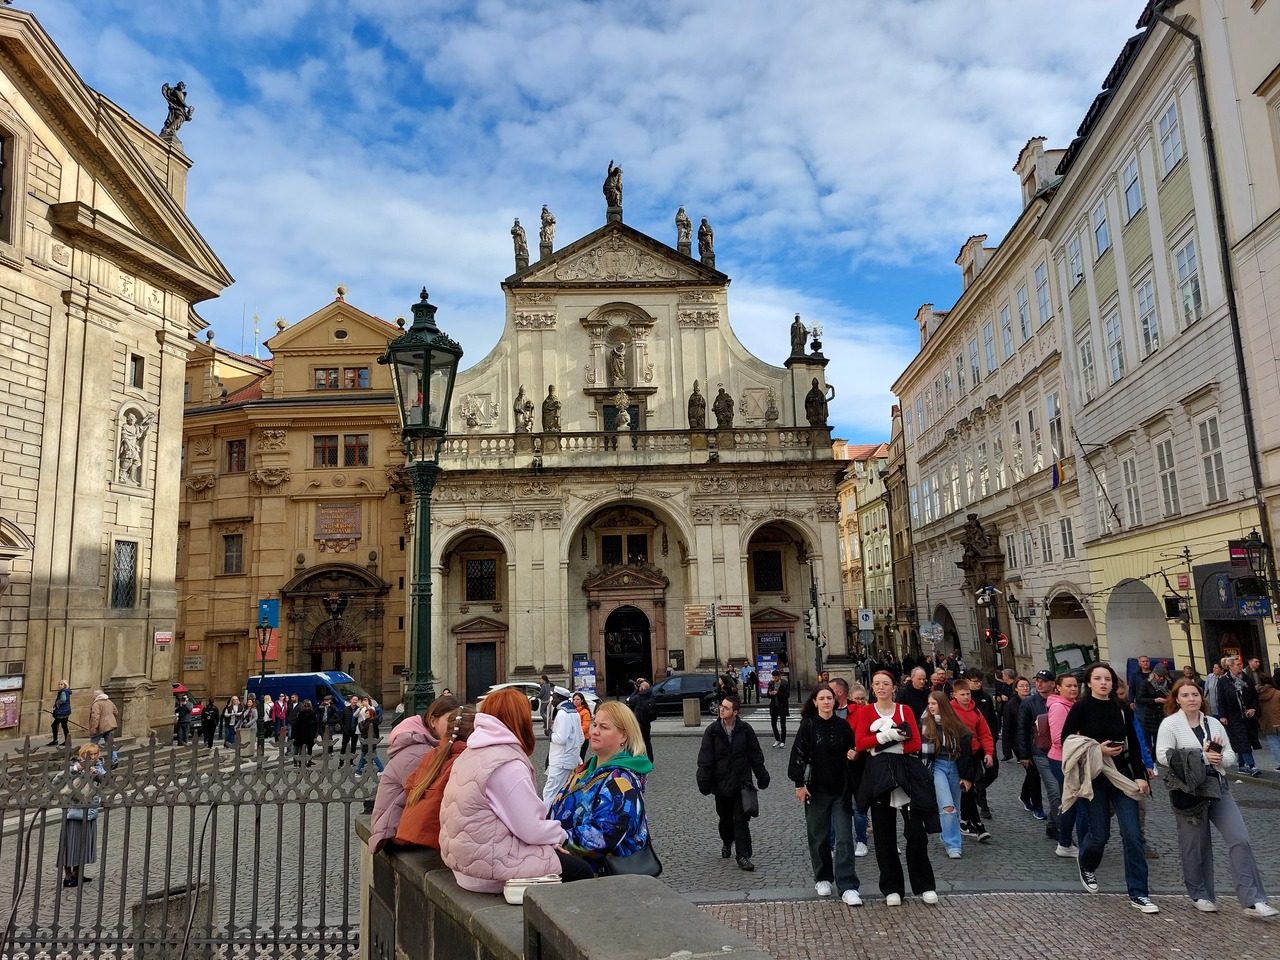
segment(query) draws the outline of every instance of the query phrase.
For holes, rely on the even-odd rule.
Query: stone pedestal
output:
[[[551,256],[553,251],[552,244],[550,243],[541,242],[539,246],[540,256],[540,260],[546,260]]]
[[[152,731],[152,719],[149,714],[149,710],[157,693],[157,685],[142,675],[115,676],[102,688],[115,704],[119,713],[120,721],[116,736],[133,738],[140,742],[146,742]],[[172,705],[170,701],[168,715],[172,715]],[[160,693],[170,693],[166,690]]]
[[[691,257],[691,241],[684,241],[682,242],[678,242],[677,249],[679,253],[687,257]]]
[[[606,222],[622,222],[623,216],[623,208],[620,206],[607,206]]]
[[[711,269],[715,269],[716,263],[715,253],[709,253],[700,257],[701,263]]]
[[[517,271],[526,269],[529,265],[529,260],[527,256],[515,256],[515,266]]]

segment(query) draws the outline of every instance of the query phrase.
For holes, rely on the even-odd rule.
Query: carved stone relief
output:
[[[679,302],[684,303],[710,303],[715,302],[715,296],[712,292],[704,290],[695,290],[682,292],[679,297]]]
[[[679,309],[677,316],[678,323],[682,326],[687,327],[714,326],[719,323],[719,312],[715,309],[700,310],[686,309]]]
[[[511,522],[515,529],[520,530],[528,530],[532,528],[536,517],[535,513],[523,512],[517,512],[512,515]]]
[[[287,436],[287,432],[282,429],[263,430],[259,435],[258,446],[260,450],[269,451],[280,450],[285,449]]]
[[[555,312],[537,313],[517,312],[513,321],[516,328],[545,330],[555,328],[557,317]]]
[[[264,468],[251,471],[249,477],[254,484],[265,487],[274,488],[289,481],[292,473],[286,468]]]
[[[193,442],[193,446],[195,455],[201,457],[207,457],[211,455],[212,451],[212,439],[206,436],[196,438]]]
[[[460,403],[459,410],[462,417],[467,426],[472,428],[483,427],[491,427],[496,424],[499,416],[499,407],[491,394],[471,393],[462,397]]]
[[[554,278],[563,281],[674,280],[679,274],[675,267],[617,236],[611,236],[595,247],[556,266]]]

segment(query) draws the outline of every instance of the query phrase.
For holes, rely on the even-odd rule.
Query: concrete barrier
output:
[[[769,955],[723,924],[705,914],[659,880],[647,877],[614,877],[572,884],[531,887],[522,907],[508,905],[500,895],[476,894],[460,888],[436,850],[386,850],[371,856],[368,846],[368,816],[356,818],[356,831],[362,842],[361,960],[651,960],[685,953],[691,956],[726,956],[736,960],[768,960]]]

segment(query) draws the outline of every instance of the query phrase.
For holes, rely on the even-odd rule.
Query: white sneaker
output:
[[[857,890],[845,890],[841,896],[841,899],[844,904],[851,906],[861,906],[863,902]]]
[[[937,904],[939,899],[937,892],[932,890],[924,892],[921,896],[924,903],[932,905]]]
[[[818,881],[815,885],[815,890],[820,897],[828,897],[833,895],[834,891],[832,883],[828,881]]]
[[[902,905],[902,896],[896,893],[891,893],[886,895],[885,900],[886,906],[895,907]]]
[[[962,859],[962,854],[960,850],[952,850],[947,852],[948,858],[953,859]]]
[[[1067,858],[1078,858],[1078,849],[1075,845],[1065,847],[1060,844],[1055,848],[1055,853],[1058,857]]]
[[[1215,902],[1205,899],[1197,899],[1192,902],[1198,911],[1207,913],[1218,912],[1219,908]]]
[[[1267,918],[1276,916],[1280,911],[1273,907],[1264,901],[1245,909],[1245,913],[1251,917],[1262,918]]]
[[[856,845],[854,853],[855,857],[864,857],[868,855],[869,851],[866,843],[858,842]]]

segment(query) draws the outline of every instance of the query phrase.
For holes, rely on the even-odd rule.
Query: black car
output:
[[[717,700],[715,691],[716,675],[711,673],[675,674],[656,683],[652,688],[652,696],[659,715],[682,714],[684,699],[695,698],[700,701],[702,712],[712,715],[717,713]]]

